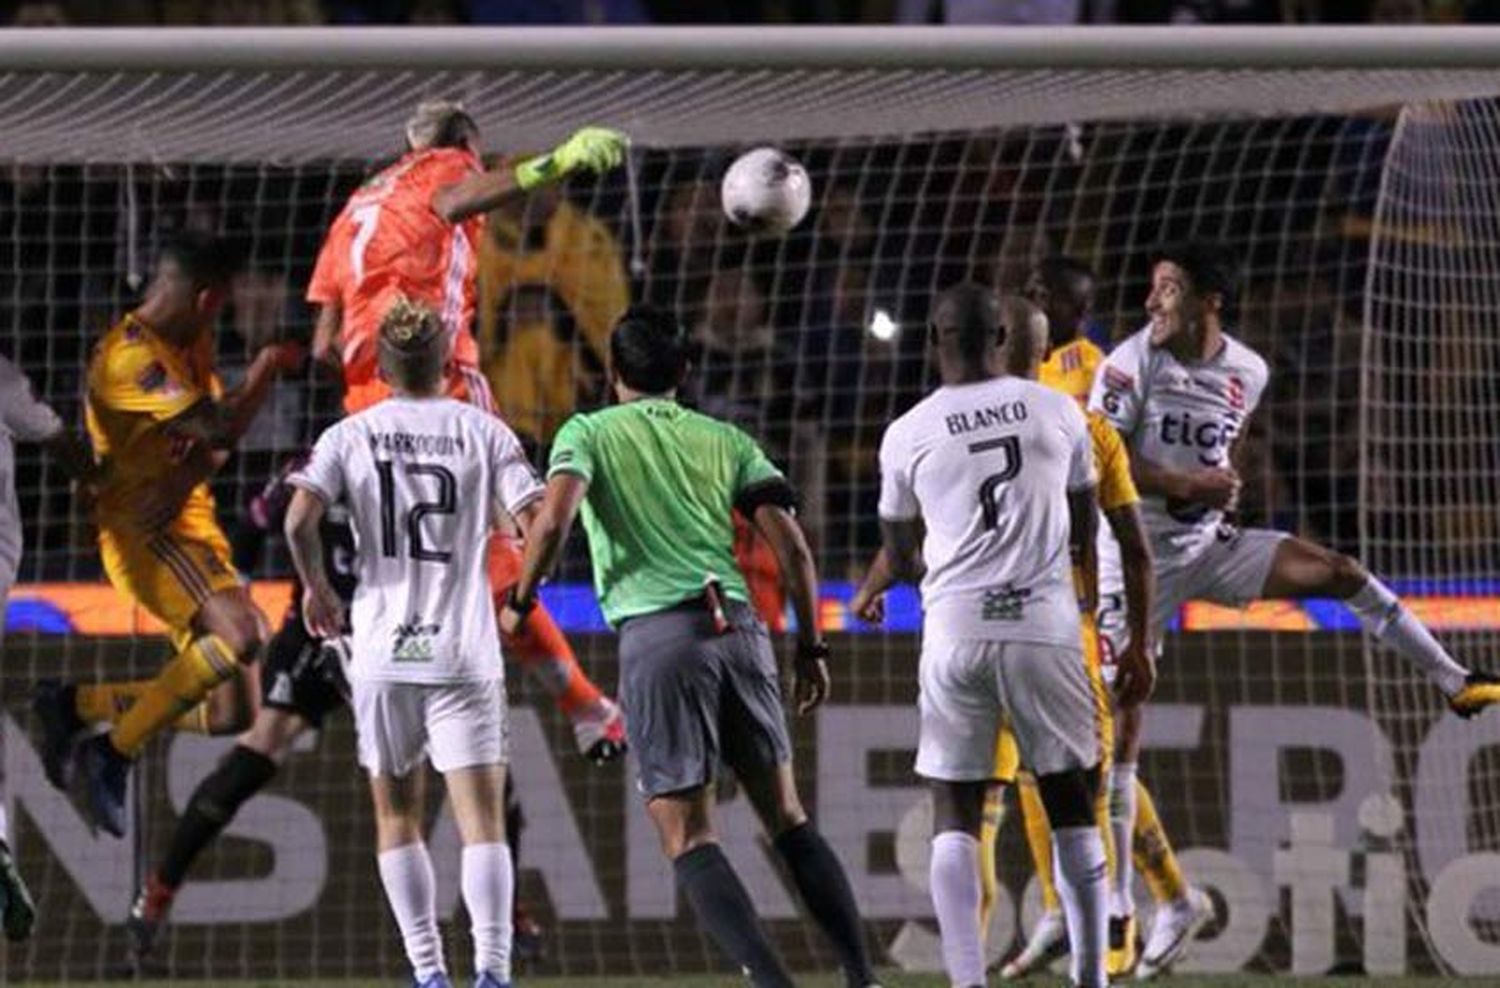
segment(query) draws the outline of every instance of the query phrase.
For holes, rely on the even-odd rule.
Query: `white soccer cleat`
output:
[[[1024,977],[1048,963],[1067,947],[1067,934],[1065,918],[1060,909],[1043,913],[1038,920],[1021,952],[1000,968],[1001,980],[1012,980]]]
[[[1215,908],[1212,900],[1205,892],[1192,887],[1184,898],[1158,906],[1153,918],[1150,936],[1141,957],[1136,974],[1136,980],[1148,980],[1164,972],[1180,961],[1198,934],[1215,917]]]

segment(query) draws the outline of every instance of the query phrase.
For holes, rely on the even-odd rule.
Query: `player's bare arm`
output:
[[[885,593],[895,582],[888,555],[882,546],[871,561],[861,582],[850,601],[850,609],[863,621],[873,624],[883,623],[885,614]]]
[[[1241,483],[1239,475],[1232,467],[1206,467],[1190,470],[1174,470],[1157,464],[1137,453],[1131,457],[1131,474],[1141,494],[1161,496],[1171,501],[1181,501],[1221,511],[1237,501]]]
[[[338,343],[342,324],[342,305],[336,300],[320,306],[315,324],[310,355],[315,362],[337,369],[342,366],[342,354]]]
[[[512,167],[508,162],[495,169],[476,174],[438,190],[431,200],[432,209],[447,222],[458,223],[471,216],[497,208],[512,196],[543,184],[559,180],[574,172],[583,171],[599,174],[617,167],[622,163],[629,139],[622,133],[603,127],[584,127],[551,152],[524,161]]]
[[[1098,565],[1096,545],[1098,508],[1095,486],[1068,491],[1068,500],[1070,515],[1070,533],[1069,546],[1072,563],[1081,575],[1084,601],[1091,612],[1097,609],[1097,587]]]
[[[298,489],[288,507],[284,530],[293,563],[304,585],[303,618],[309,634],[321,638],[334,637],[342,633],[345,623],[344,604],[332,586],[324,565],[325,556],[319,528],[327,506],[319,496],[305,489]]]
[[[203,400],[160,426],[168,435],[199,440],[216,449],[232,448],[248,429],[269,396],[276,380],[281,374],[297,369],[305,359],[306,351],[302,344],[294,342],[272,343],[258,351],[240,384],[217,400]]]
[[[804,533],[791,511],[781,505],[765,503],[757,506],[751,517],[755,527],[766,540],[777,560],[785,588],[796,615],[798,631],[793,693],[797,714],[806,714],[826,701],[831,688],[831,679],[826,660],[827,649],[818,635],[816,618],[818,577],[813,557]]]
[[[1156,673],[1154,651],[1150,646],[1150,617],[1155,588],[1154,561],[1137,501],[1114,508],[1105,513],[1106,521],[1120,548],[1129,639],[1127,646],[1116,658],[1118,673],[1116,681],[1117,700],[1122,707],[1135,706],[1147,700],[1154,686]]]
[[[588,482],[578,475],[564,472],[557,474],[548,480],[545,495],[539,503],[534,501],[517,513],[516,518],[527,541],[522,573],[500,615],[501,630],[507,634],[517,634],[536,600],[536,595],[542,579],[552,568],[567,537],[588,489]]]

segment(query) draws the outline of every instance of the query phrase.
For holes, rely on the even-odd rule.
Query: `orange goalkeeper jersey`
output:
[[[474,154],[454,147],[412,151],[364,183],[353,195],[333,223],[321,249],[306,295],[308,301],[320,305],[339,303],[343,309],[339,343],[346,388],[346,406],[352,413],[389,394],[377,373],[377,337],[380,321],[391,304],[402,295],[434,306],[454,339],[453,359],[456,364],[477,370],[480,356],[471,328],[476,306],[476,256],[485,220],[480,214],[455,224],[445,220],[432,209],[432,199],[439,190],[480,172],[480,162]]]

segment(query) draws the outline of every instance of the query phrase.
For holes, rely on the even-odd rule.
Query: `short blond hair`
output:
[[[438,311],[423,303],[400,295],[381,319],[379,331],[379,362],[381,370],[389,383],[404,390],[418,392],[434,390],[441,381],[448,356],[448,336]]]
[[[478,137],[477,124],[461,102],[440,99],[421,102],[405,124],[405,134],[409,145],[413,150],[434,147],[457,146],[465,133]]]

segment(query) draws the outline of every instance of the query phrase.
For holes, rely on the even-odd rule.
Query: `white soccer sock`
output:
[[[978,839],[968,833],[950,830],[934,834],[930,867],[930,887],[940,932],[945,966],[952,986],[985,985],[985,969],[980,926],[981,889]]]
[[[421,983],[433,975],[446,972],[436,915],[435,878],[430,857],[424,843],[416,842],[377,854],[378,868],[387,899],[401,931],[406,952],[417,982]]]
[[[475,953],[475,974],[488,971],[502,982],[510,982],[511,976],[512,911],[514,886],[513,865],[508,844],[501,842],[470,845],[463,847],[461,861],[461,892],[470,919]]]
[[[1123,917],[1134,915],[1132,841],[1137,808],[1135,781],[1137,767],[1135,763],[1120,762],[1113,766],[1109,782],[1109,812],[1110,826],[1116,850],[1113,883],[1111,891],[1110,914]]]
[[[1096,825],[1059,828],[1054,833],[1058,895],[1066,918],[1072,959],[1072,977],[1074,984],[1086,988],[1105,988],[1108,983],[1105,961],[1108,942],[1108,920],[1107,863],[1102,835]]]
[[[1454,660],[1431,634],[1400,602],[1393,592],[1372,575],[1362,589],[1346,601],[1368,634],[1419,668],[1446,695],[1452,695],[1464,686],[1469,671]]]
[[[3,792],[0,792],[0,843],[9,844],[9,838],[8,821],[5,804],[3,798]]]

